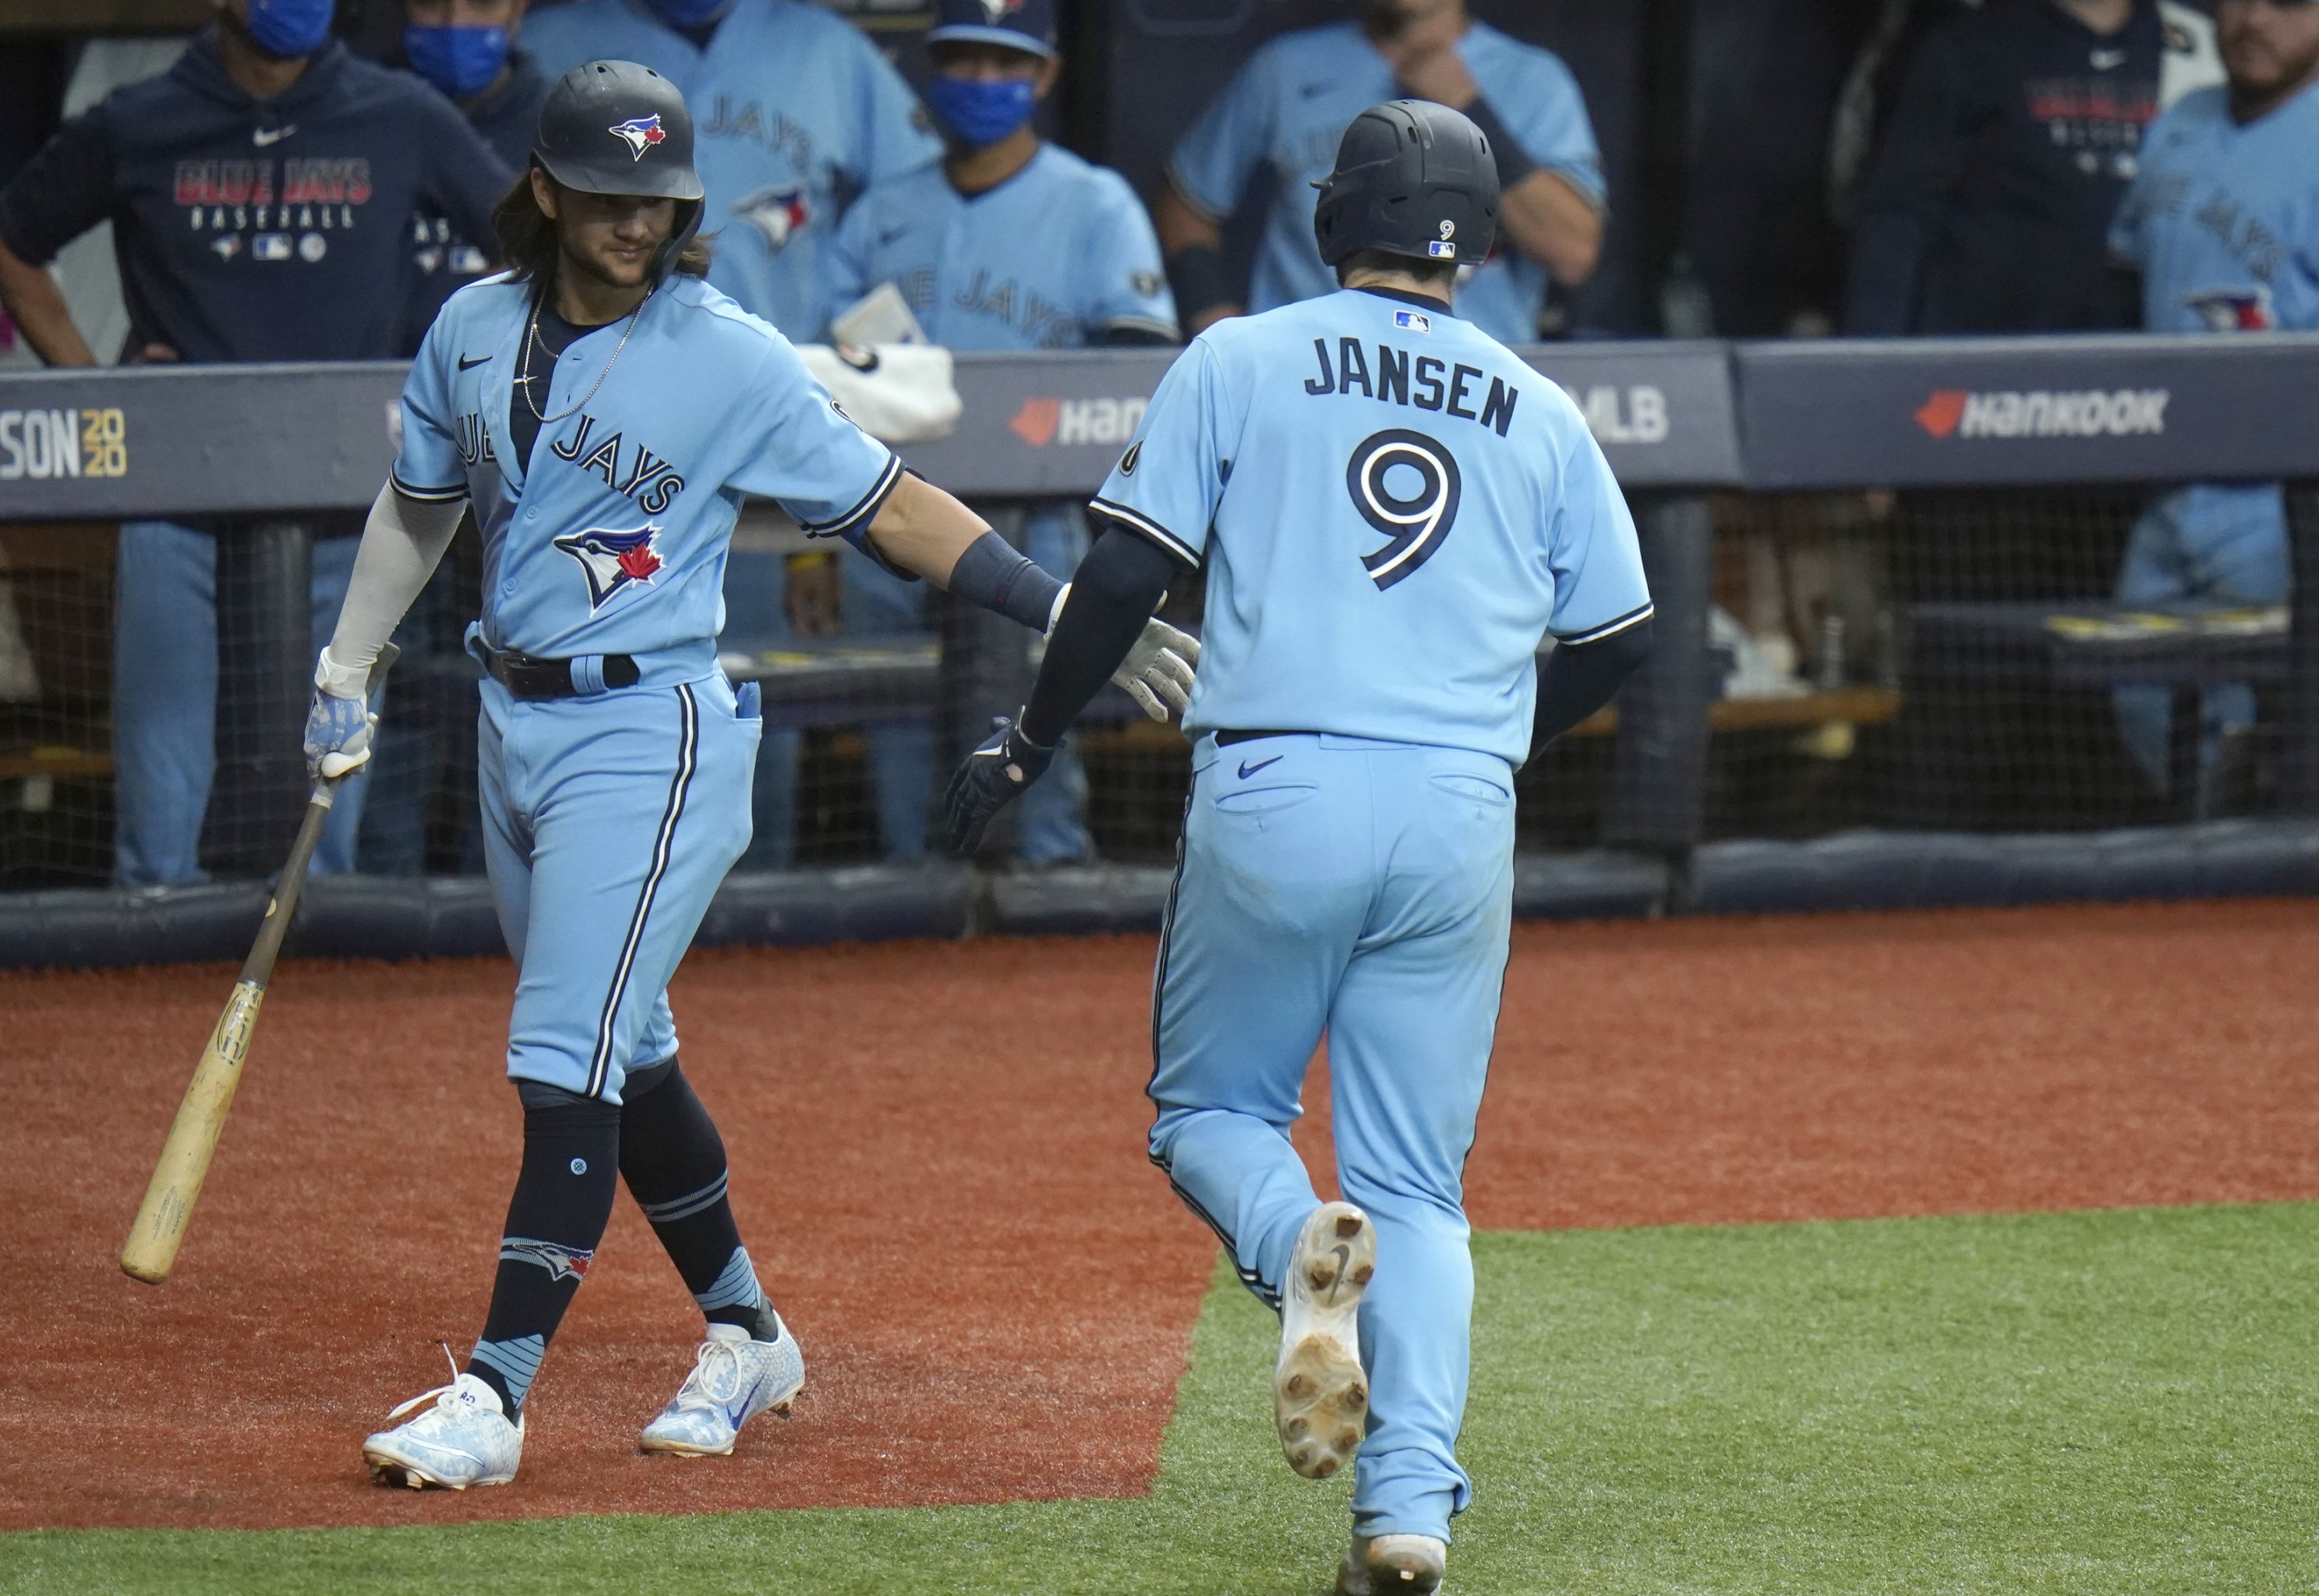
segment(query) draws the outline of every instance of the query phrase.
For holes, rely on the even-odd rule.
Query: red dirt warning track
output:
[[[1143,1161],[1148,939],[704,954],[690,962],[676,992],[686,1064],[725,1128],[744,1234],[807,1348],[812,1377],[793,1421],[760,1420],[728,1461],[644,1459],[632,1438],[688,1366],[696,1320],[649,1233],[626,1202],[537,1388],[522,1478],[459,1499],[370,1487],[356,1447],[393,1403],[445,1378],[439,1339],[463,1354],[480,1320],[520,1127],[496,1063],[512,974],[503,962],[293,966],[283,971],[176,1280],[159,1290],[128,1282],[113,1262],[180,1090],[231,978],[224,968],[0,978],[8,1005],[9,1111],[0,1124],[0,1446],[40,1464],[0,1475],[0,1526],[392,1524],[557,1514],[1078,1497],[1145,1490],[1214,1249]],[[2319,1085],[2309,992],[2319,950],[2319,904],[2300,903],[1520,929],[1471,1188],[1476,1224],[1515,1229],[2319,1197]],[[1033,1011],[1052,1044],[1043,1055],[988,1056]]]

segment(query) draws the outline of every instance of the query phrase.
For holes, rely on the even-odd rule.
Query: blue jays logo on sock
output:
[[[592,611],[631,583],[650,583],[664,564],[655,547],[661,527],[650,523],[640,528],[626,531],[593,528],[554,539],[554,546],[573,558],[580,564],[589,586]]]
[[[649,149],[663,141],[666,137],[658,113],[611,125],[608,131],[626,142],[631,152],[632,160],[640,161]]]
[[[593,1250],[570,1248],[555,1242],[519,1237],[503,1236],[500,1257],[501,1260],[533,1263],[546,1269],[553,1280],[583,1279],[592,1261]]]
[[[794,235],[808,226],[812,213],[804,190],[795,187],[762,189],[742,199],[733,208],[732,215],[756,227],[764,237],[769,250],[778,254]]]

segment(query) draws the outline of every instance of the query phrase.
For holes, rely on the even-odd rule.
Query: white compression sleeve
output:
[[[333,636],[318,666],[317,685],[338,697],[360,698],[372,663],[447,552],[465,508],[465,501],[437,502],[406,500],[389,484],[382,489],[369,514],[347,591]]]

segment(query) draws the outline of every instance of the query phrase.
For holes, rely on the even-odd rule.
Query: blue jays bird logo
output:
[[[650,584],[664,564],[655,547],[661,527],[649,524],[643,527],[627,531],[593,528],[554,539],[554,546],[573,558],[582,568],[589,586],[591,610],[599,609],[614,595],[634,582]]]
[[[770,251],[779,253],[795,235],[808,225],[812,215],[804,190],[795,187],[762,189],[744,198],[733,206],[734,216],[756,227],[762,234]]]
[[[2253,288],[2202,291],[2187,295],[2187,303],[2199,313],[2208,331],[2220,333],[2275,330],[2278,324],[2269,289],[2259,285]]]
[[[662,126],[660,114],[654,113],[612,125],[608,131],[623,140],[629,148],[633,161],[640,161],[648,150],[663,142],[667,136]]]

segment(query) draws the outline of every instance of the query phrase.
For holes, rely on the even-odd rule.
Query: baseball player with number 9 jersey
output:
[[[1022,720],[965,762],[950,790],[956,841],[1044,768],[1055,737],[1132,640],[1134,612],[1175,575],[1206,571],[1203,668],[1187,715],[1194,782],[1155,982],[1152,1160],[1229,1248],[1243,1282],[1284,1315],[1275,1418],[1291,1466],[1323,1477],[1358,1454],[1353,1543],[1340,1590],[1431,1591],[1439,1579],[1451,1517],[1472,1494],[1454,1452],[1466,1395],[1472,1281],[1461,1183],[1493,1038],[1511,928],[1515,772],[1533,746],[1600,708],[1647,645],[1652,609],[1629,511],[1581,414],[1558,387],[1448,308],[1456,263],[1490,249],[1500,189],[1485,137],[1463,115],[1437,104],[1399,100],[1365,112],[1346,132],[1316,211],[1315,234],[1340,291],[1210,328],[1177,361],[1092,509],[1107,528],[1082,566]],[[1308,1059],[1326,1034],[1342,1203],[1321,1204],[1289,1136]],[[1561,642],[1542,676],[1536,654],[1548,633]]]

